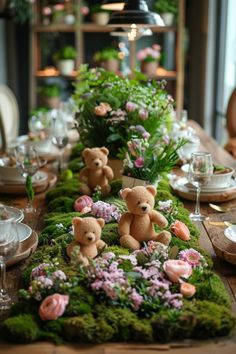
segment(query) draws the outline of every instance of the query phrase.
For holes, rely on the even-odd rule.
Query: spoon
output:
[[[209,202],[209,206],[213,209],[219,212],[226,212],[231,211],[231,210],[236,208],[236,206],[228,207],[223,207],[210,203]]]

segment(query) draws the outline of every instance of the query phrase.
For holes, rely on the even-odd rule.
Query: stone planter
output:
[[[114,179],[122,179],[122,175],[123,161],[118,159],[109,159],[108,162],[108,166],[110,166],[113,171],[114,175]]]
[[[118,60],[114,59],[109,59],[109,60],[101,62],[101,67],[107,70],[108,71],[117,73],[119,69],[119,64],[120,64]]]
[[[96,24],[99,25],[103,26],[107,24],[109,20],[109,13],[107,12],[98,12],[96,13],[92,13],[91,16],[92,21]]]
[[[65,75],[66,76],[71,75],[74,69],[75,61],[70,59],[66,59],[68,60],[60,60],[57,62],[57,66],[59,71],[61,75]]]
[[[146,74],[148,78],[155,78],[157,75],[158,62],[154,61],[150,62],[142,62],[141,65],[141,71],[145,74]]]
[[[129,176],[122,175],[122,189],[127,188],[132,188],[136,186],[143,186],[152,185],[157,188],[159,181],[159,179],[158,179],[153,183],[152,183],[148,181],[143,180],[132,177],[127,177]]]
[[[172,13],[162,13],[161,16],[166,26],[173,26],[174,22],[174,14]]]

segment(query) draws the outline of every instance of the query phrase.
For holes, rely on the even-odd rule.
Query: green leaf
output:
[[[107,142],[111,142],[116,141],[120,139],[121,139],[121,138],[120,134],[115,133],[110,135],[109,135],[107,139]]]

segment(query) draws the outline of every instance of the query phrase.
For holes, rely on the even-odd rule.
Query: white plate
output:
[[[187,177],[177,178],[174,184],[176,185],[177,189],[187,192],[194,193],[195,195],[196,191],[196,188],[189,183]],[[230,185],[223,188],[202,188],[201,193],[202,194],[212,194],[219,193],[227,191],[228,193],[230,190],[234,190],[236,187],[236,180],[234,179],[232,179]]]
[[[225,229],[224,234],[226,237],[227,238],[231,241],[235,243],[236,243],[236,225],[232,225]]]
[[[9,206],[4,205],[3,204],[4,208],[9,215],[9,218],[13,218],[15,222],[16,221],[19,222],[23,220],[24,219],[24,215],[23,211],[17,208]]]
[[[34,184],[41,183],[46,181],[48,177],[48,174],[46,172],[42,171],[38,171],[32,178],[33,185]],[[1,177],[0,180],[0,184],[8,184],[6,185],[13,184],[23,184],[25,183],[25,179],[19,180],[8,180]]]
[[[32,232],[32,230],[28,225],[21,223],[17,223],[16,223],[14,228],[13,226],[13,232],[17,233],[19,238],[19,241],[22,242],[31,236]]]

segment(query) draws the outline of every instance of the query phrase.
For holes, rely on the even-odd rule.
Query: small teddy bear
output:
[[[67,247],[67,255],[71,258],[72,251],[75,246],[79,246],[80,250],[77,256],[77,261],[85,266],[89,266],[89,259],[93,259],[97,256],[99,251],[106,247],[106,243],[100,239],[103,228],[105,224],[104,220],[101,218],[97,219],[92,217],[83,217],[85,218],[77,217],[72,218],[72,223],[74,232],[74,236],[75,240],[70,243]]]
[[[79,175],[79,180],[85,183],[80,189],[80,193],[88,195],[92,195],[93,191],[95,187],[100,186],[102,196],[108,195],[111,189],[109,184],[109,180],[113,179],[114,175],[112,169],[108,166],[107,166],[109,150],[104,147],[99,148],[84,148],[82,155],[84,159],[86,166],[81,171]]]
[[[164,231],[157,233],[154,229],[154,224],[164,228],[168,225],[166,218],[154,209],[156,190],[152,185],[144,187],[142,186],[137,186],[131,189],[126,187],[121,193],[122,198],[125,200],[129,212],[123,214],[118,224],[118,232],[120,236],[120,245],[131,250],[135,250],[140,249],[142,241],[148,242],[150,240],[157,241],[165,245],[169,244],[171,239],[171,235],[168,231]]]

